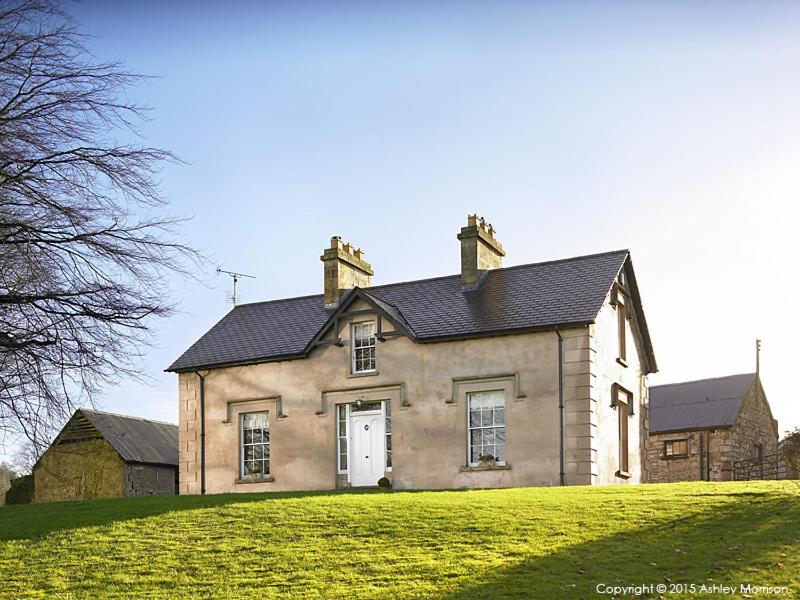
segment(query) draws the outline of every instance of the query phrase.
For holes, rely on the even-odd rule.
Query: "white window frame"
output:
[[[257,410],[239,413],[239,469],[240,479],[250,479],[254,480],[261,479],[266,479],[271,477],[271,439],[269,411],[265,410]],[[249,446],[261,445],[266,446],[270,457],[266,459],[270,466],[267,473],[262,472],[259,476],[254,476],[245,472],[245,452],[244,450],[246,445]],[[269,436],[269,440],[265,443],[263,441],[259,444],[245,444],[244,437],[244,421],[246,416],[252,414],[258,414],[263,413],[266,418],[266,431]]]
[[[504,416],[502,428],[505,435],[504,444],[506,452],[506,459],[501,461],[495,460],[493,465],[500,466],[505,466],[507,463],[508,440],[507,435],[507,413],[506,390],[502,388],[498,389],[494,389],[478,390],[466,392],[466,414],[467,436],[467,465],[470,467],[477,467],[481,463],[472,461],[472,443],[471,434],[474,429],[499,429],[495,426],[486,426],[472,427],[470,420],[470,402],[471,396],[480,394],[493,393],[500,393],[503,399],[503,412]]]
[[[338,474],[343,475],[348,475],[349,479],[350,453],[350,448],[351,444],[350,437],[350,404],[336,404],[336,443],[337,465]],[[345,441],[347,461],[347,466],[343,468],[341,462],[341,453],[339,445],[341,437],[339,434],[339,426],[340,422],[339,415],[340,408],[344,408],[345,416],[344,422],[345,426]]]
[[[385,400],[381,402],[382,410],[382,414],[384,422],[384,472],[392,472],[392,466],[388,464],[388,444],[391,440],[391,411],[390,400]],[[387,421],[390,425],[387,429]],[[393,457],[393,449],[392,447],[392,459]],[[389,409],[387,412],[387,405]]]
[[[376,325],[375,321],[363,321],[352,323],[350,327],[350,338],[351,374],[366,374],[375,373],[377,369],[376,334]],[[367,349],[372,347],[373,353],[373,367],[370,369],[357,370],[356,350]],[[367,345],[356,347],[356,329],[365,326],[371,326],[372,337],[372,343]]]

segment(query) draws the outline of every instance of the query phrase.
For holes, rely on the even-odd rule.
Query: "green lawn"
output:
[[[551,488],[437,492],[261,494],[131,499],[0,507],[0,595],[7,597],[258,597],[291,595],[309,597],[577,598],[606,597],[595,593],[596,585],[672,584],[789,586],[788,599],[800,596],[800,487],[794,481],[715,484],[682,484],[603,488]],[[732,597],[726,594],[696,594],[698,598]],[[692,594],[678,593],[664,598],[686,598]]]

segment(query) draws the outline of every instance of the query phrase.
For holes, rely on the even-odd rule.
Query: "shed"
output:
[[[35,492],[34,498],[36,502],[176,494],[178,479],[178,427],[174,424],[82,408],[76,411],[34,467]]]

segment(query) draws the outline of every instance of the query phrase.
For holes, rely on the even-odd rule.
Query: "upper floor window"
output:
[[[375,346],[376,342],[375,333],[375,326],[374,322],[365,322],[352,324],[351,335],[351,367],[353,373],[368,373],[376,370]]]
[[[265,478],[269,477],[270,471],[269,426],[268,415],[266,411],[258,412],[243,413],[240,418],[241,428],[240,434],[241,452],[241,479]]]
[[[628,308],[627,303],[628,298],[623,290],[619,289],[617,293],[616,308],[617,312],[618,334],[618,361],[625,365],[627,359],[627,312]]]
[[[504,392],[500,390],[468,393],[469,466],[477,466],[483,464],[505,464],[506,459],[505,436]]]

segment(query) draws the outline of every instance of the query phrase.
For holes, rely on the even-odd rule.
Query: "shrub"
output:
[[[392,488],[392,484],[390,480],[389,479],[385,477],[381,477],[378,481],[377,483],[379,487],[383,489],[387,489],[387,490]]]
[[[5,495],[5,501],[6,505],[19,504],[27,504],[33,502],[34,490],[34,479],[32,474],[27,476],[16,477],[11,480],[11,484]]]

